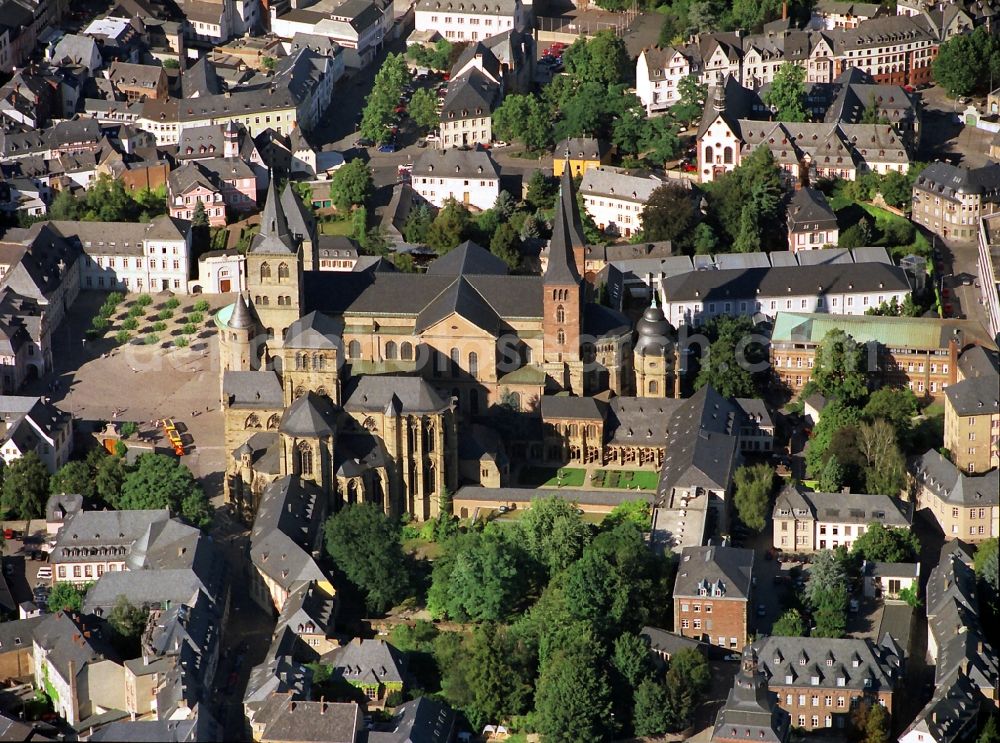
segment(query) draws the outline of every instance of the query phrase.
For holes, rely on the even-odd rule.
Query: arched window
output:
[[[296,400],[304,395],[305,395],[305,389],[302,385],[295,388],[293,395]]]
[[[658,394],[658,384],[656,380],[651,380],[648,384],[648,390],[649,394]]]
[[[348,346],[348,357],[352,359],[356,359],[360,358],[361,354],[361,347],[359,341],[355,340],[351,340]]]
[[[274,337],[274,332],[273,328],[269,327],[267,327],[265,332],[268,339],[273,339]]]
[[[280,416],[277,414],[272,414],[269,418],[267,422],[267,430],[277,430],[280,420]]]
[[[305,355],[302,353],[297,353],[295,356],[295,368],[297,371],[301,371],[305,369]]]
[[[724,164],[733,164],[733,148],[728,146],[724,148]]]
[[[566,339],[565,333],[561,328],[557,333],[557,344],[561,345],[565,345]]]
[[[705,162],[710,165],[713,161],[713,156],[714,152],[712,146],[707,146],[705,149]]]
[[[297,447],[297,453],[299,468],[299,474],[309,476],[313,475],[313,452],[311,446],[306,442],[300,442]]]
[[[573,423],[568,426],[568,434],[572,437],[576,437],[578,434],[578,428],[577,424]]]
[[[521,398],[519,392],[510,392],[507,398],[509,406],[516,411],[520,411],[521,407]]]
[[[255,414],[250,414],[247,418],[245,422],[245,429],[258,429],[262,428],[262,426],[258,416]]]
[[[261,303],[264,307],[269,305],[269,297],[265,295],[261,297]]]
[[[412,360],[413,356],[413,345],[409,342],[402,342],[400,349],[400,358],[407,361]]]
[[[260,268],[260,276],[262,281],[267,280],[271,278],[271,269],[269,263],[263,262]]]
[[[289,279],[289,267],[287,263],[283,262],[278,265],[278,281]]]
[[[453,376],[458,374],[460,369],[460,352],[458,348],[452,348],[450,351],[451,373]]]
[[[318,353],[313,353],[312,358],[312,368],[315,370],[321,370],[323,367],[322,359],[322,355]]]
[[[390,360],[395,360],[397,357],[397,344],[393,341],[389,341],[385,344],[384,355],[385,359]]]
[[[478,372],[478,356],[476,352],[470,352],[468,358],[468,370],[470,375],[477,378]]]
[[[556,321],[561,324],[565,322],[565,310],[563,306],[559,305],[556,309]]]

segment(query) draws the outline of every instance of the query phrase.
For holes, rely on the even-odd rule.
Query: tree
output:
[[[912,419],[918,414],[919,404],[917,399],[912,390],[905,388],[884,387],[872,393],[862,411],[862,416],[866,421],[871,422],[881,419],[887,422],[896,433],[899,441],[905,441],[912,426]]]
[[[133,467],[127,468],[119,495],[111,502],[115,508],[125,510],[169,509],[172,513],[177,513],[199,526],[205,526],[205,514],[210,513],[204,493],[195,481],[191,471],[177,459],[160,454],[145,453],[139,455]]]
[[[435,97],[429,89],[419,88],[413,93],[408,108],[409,114],[418,127],[429,129],[436,128],[440,121]]]
[[[893,496],[897,496],[905,486],[905,465],[902,454],[896,441],[896,432],[890,424],[881,418],[871,423],[863,423],[858,427],[860,451],[867,461],[865,473],[867,492]]]
[[[357,158],[346,163],[336,170],[331,181],[330,196],[338,211],[346,211],[352,207],[363,205],[373,189],[373,182],[370,168],[361,159]]]
[[[772,467],[764,462],[760,464],[741,466],[736,470],[734,479],[735,485],[734,504],[741,522],[753,531],[759,532],[764,529],[769,515],[770,496],[774,486],[775,473]]]
[[[997,718],[995,714],[990,714],[980,731],[977,743],[1000,743],[1000,730],[998,730]]]
[[[676,122],[665,116],[651,118],[647,120],[645,136],[640,143],[640,147],[647,157],[659,164],[675,159],[680,151],[681,143],[679,136],[679,128]]]
[[[846,554],[839,550],[837,551],[825,549],[816,553],[805,589],[805,597],[812,607],[818,606],[824,594],[828,594],[845,585],[847,581],[847,573],[844,560]]]
[[[684,188],[677,184],[668,183],[654,189],[643,209],[640,217],[643,231],[643,239],[647,241],[675,241],[681,236],[686,234],[694,221],[694,211],[689,188]]]
[[[877,703],[873,703],[869,710],[865,726],[865,743],[888,743],[889,739],[889,716],[883,705]]]
[[[497,228],[490,242],[490,251],[505,262],[511,270],[517,269],[521,261],[521,255],[518,245],[520,240],[517,232],[509,222],[503,222]]]
[[[207,229],[209,226],[209,220],[204,205],[200,199],[196,201],[192,216],[191,224],[192,228],[196,228]]]
[[[711,226],[706,222],[701,222],[695,229],[693,237],[693,244],[695,253],[699,255],[708,255],[714,253],[718,245],[718,240]]]
[[[919,553],[920,544],[916,534],[908,529],[891,527],[887,528],[877,521],[868,525],[864,533],[856,538],[852,546],[851,554],[859,557],[870,562],[886,562],[891,563],[912,562],[916,560]]]
[[[563,59],[565,70],[577,83],[596,83],[604,87],[626,82],[629,76],[631,66],[627,49],[623,39],[610,30],[597,32],[589,41],[581,37],[564,52]]]
[[[634,633],[626,632],[617,637],[614,642],[611,659],[612,666],[620,677],[627,683],[630,688],[635,689],[644,678],[648,677],[653,670],[649,654],[649,647],[645,639]]]
[[[782,177],[769,148],[759,146],[731,172],[724,175],[706,188],[709,216],[736,249],[746,251],[758,243],[765,249],[777,249],[782,243],[780,238],[784,220],[781,198],[783,193]]]
[[[697,649],[684,649],[675,654],[671,659],[666,678],[667,712],[669,723],[668,730],[675,731],[685,729],[691,724],[697,705],[696,701],[709,687],[712,672],[705,657]]]
[[[466,674],[472,690],[472,704],[465,711],[478,719],[473,725],[478,728],[490,720],[501,720],[525,713],[530,706],[534,677],[523,646],[510,636],[506,628],[488,621],[474,630],[468,655],[469,662]]]
[[[72,461],[65,464],[53,474],[49,481],[49,492],[54,495],[59,494],[79,494],[89,499],[95,496],[95,488],[91,468],[83,461]]]
[[[554,178],[550,178],[541,170],[534,170],[529,180],[525,200],[532,209],[550,210],[554,208],[556,196],[558,192],[558,185]]]
[[[431,224],[427,234],[427,245],[442,255],[456,247],[462,242],[471,223],[471,214],[467,208],[453,199],[449,199],[439,211]]]
[[[138,639],[145,628],[148,616],[148,612],[132,604],[126,595],[119,595],[108,616],[108,623],[120,637],[133,640]]]
[[[94,478],[94,485],[97,497],[114,509],[119,499],[122,485],[127,474],[124,460],[120,457],[111,455],[106,453],[93,464]]]
[[[805,623],[801,614],[797,609],[792,608],[785,611],[772,626],[771,632],[772,636],[803,637],[806,633]]]
[[[888,205],[893,207],[900,208],[909,204],[912,197],[912,185],[907,176],[896,171],[890,171],[883,176],[880,188],[880,192]]]
[[[8,518],[26,520],[43,517],[45,510],[45,506],[49,493],[49,472],[36,452],[30,451],[5,466],[2,488],[0,492],[0,511]]]
[[[53,585],[48,598],[48,606],[50,613],[65,611],[77,613],[82,612],[83,601],[87,587],[83,586],[79,587],[69,582],[58,582]]]
[[[615,506],[602,522],[602,528],[607,530],[622,522],[630,522],[635,524],[645,531],[650,527],[651,508],[649,503],[644,500],[631,500],[622,502]]]
[[[389,53],[377,73],[363,112],[360,133],[362,137],[366,137],[381,143],[388,141],[392,136],[389,127],[394,119],[395,113],[403,86],[410,76],[404,57],[400,54]]]
[[[406,563],[401,544],[401,531],[397,520],[386,516],[381,507],[371,503],[350,504],[328,519],[325,526],[325,542],[327,552],[340,570],[365,593],[365,602],[369,611],[381,613],[402,599],[408,587]]]
[[[687,123],[691,123],[701,117],[704,109],[708,91],[708,86],[700,82],[697,75],[692,74],[684,77],[678,83],[678,89],[679,101],[670,108],[670,112],[676,120]]]
[[[608,681],[601,662],[599,647],[593,637],[585,636],[558,650],[543,664],[536,688],[535,705],[538,731],[546,743],[597,743],[608,739],[610,731],[608,727],[611,710],[611,696]]]
[[[426,204],[421,204],[410,210],[403,227],[403,235],[405,240],[410,243],[421,244],[425,242],[433,217],[429,208]]]
[[[804,83],[806,74],[804,67],[791,63],[783,63],[776,72],[770,88],[763,97],[763,102],[776,110],[776,119],[785,122],[803,122],[807,120],[807,114],[805,108],[806,91]]]
[[[662,683],[652,678],[644,678],[636,688],[634,694],[634,708],[633,723],[634,731],[637,736],[656,736],[661,735],[667,731],[671,725],[671,721],[667,693]]]
[[[863,401],[868,393],[867,389],[864,347],[858,345],[853,339],[840,329],[834,329],[827,332],[817,349],[814,365],[809,381],[815,384],[815,389],[829,399],[834,398],[846,404],[857,404]]]
[[[561,571],[579,559],[591,539],[591,530],[578,513],[575,504],[554,496],[550,498],[536,499],[520,520],[519,529],[524,550],[551,575]]]
[[[860,417],[860,411],[855,407],[846,404],[835,398],[824,408],[819,421],[813,430],[813,434],[806,451],[807,475],[818,479],[829,456],[835,456],[844,469],[844,483],[853,482],[857,470],[864,466],[864,459],[857,447],[857,427]]]
[[[829,493],[835,493],[840,491],[845,480],[845,472],[843,467],[837,457],[835,455],[828,457],[819,476],[819,491]]]
[[[538,99],[531,95],[512,94],[505,97],[503,101],[494,113],[492,118],[494,135],[499,138],[510,141],[516,140],[522,142],[528,150],[542,150],[552,142],[552,123],[548,112]]]
[[[754,378],[748,367],[762,359],[762,349],[759,343],[746,344],[745,340],[753,334],[753,324],[749,317],[743,316],[736,317],[718,316],[710,321],[706,329],[712,341],[695,379],[695,389],[710,385],[725,397],[756,397]]]
[[[841,585],[824,594],[820,594],[820,599],[813,609],[815,627],[810,634],[814,637],[833,638],[844,638],[846,631],[846,609],[848,602],[848,595],[846,587]]]
[[[72,194],[67,187],[58,191],[49,208],[48,214],[48,218],[55,220],[75,220],[79,218],[80,206],[78,201]]]
[[[967,96],[976,92],[986,93],[991,80],[1000,79],[1000,40],[984,26],[980,26],[970,34],[956,35],[941,44],[932,68],[935,81],[942,85],[951,97]]]
[[[993,537],[980,543],[974,557],[975,572],[978,578],[994,588],[998,585],[998,537]]]

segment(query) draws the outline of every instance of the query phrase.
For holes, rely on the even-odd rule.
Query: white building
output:
[[[338,4],[324,0],[307,7],[290,9],[280,15],[276,7],[271,8],[271,31],[285,42],[290,42],[298,34],[326,38],[343,47],[346,66],[357,69],[364,68],[371,62],[390,31],[393,23],[393,4],[385,5],[377,0],[347,0]]]
[[[654,190],[665,183],[657,178],[635,176],[622,169],[609,166],[589,167],[584,174],[579,191],[586,209],[600,229],[610,234],[630,237],[642,230],[641,213]],[[686,180],[671,181],[680,185],[691,185]]]
[[[499,194],[499,168],[486,151],[448,149],[427,151],[415,162],[411,175],[411,184],[415,192],[434,206],[441,207],[450,199],[481,210],[485,210],[493,207]]]
[[[7,466],[30,451],[35,451],[52,474],[69,460],[73,448],[73,416],[36,396],[0,396],[0,457]]]
[[[217,250],[201,254],[198,259],[198,278],[190,282],[190,293],[224,294],[232,292],[241,293],[246,290],[246,257],[237,250]]]
[[[81,287],[85,289],[99,289],[154,292],[166,290],[182,294],[187,294],[191,245],[191,228],[189,222],[162,215],[145,224],[68,221],[55,221],[50,224],[65,238],[78,240],[85,254],[81,259]]]
[[[981,299],[987,312],[991,337],[1000,337],[1000,215],[990,215],[982,218],[979,229],[979,255],[978,262]]]
[[[636,65],[636,94],[645,107],[648,114],[663,111],[680,100],[679,87],[681,80],[690,75],[700,75],[701,64],[692,49],[686,46],[680,48],[669,46],[665,48],[651,47],[640,52]]]
[[[511,30],[524,28],[530,17],[530,10],[519,0],[420,0],[415,7],[415,30],[419,32],[436,31],[450,41],[478,41]]]
[[[904,269],[880,263],[858,264],[838,264],[697,270],[665,278],[660,284],[665,316],[674,327],[684,324],[698,326],[714,317],[762,314],[773,319],[779,311],[811,312],[847,315],[863,315],[867,309],[895,299],[901,304],[912,289]]]

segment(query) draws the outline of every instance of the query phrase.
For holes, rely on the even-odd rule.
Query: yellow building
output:
[[[945,413],[944,446],[951,454],[952,460],[961,471],[969,473],[983,473],[1000,465],[1000,409],[997,374],[968,378],[945,389]]]
[[[575,178],[583,175],[591,167],[611,164],[611,147],[608,143],[598,139],[581,137],[564,140],[557,144],[553,164],[553,176],[561,177],[568,164],[571,175]]]
[[[980,542],[1000,534],[1000,470],[994,469],[984,475],[972,476],[964,473],[936,450],[930,450],[913,462],[912,473],[918,510],[926,510],[936,521],[947,539],[961,539],[968,542]]]

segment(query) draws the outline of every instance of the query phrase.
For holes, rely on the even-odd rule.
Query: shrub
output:
[[[146,345],[154,345],[160,341],[160,337],[155,333],[151,333],[146,335],[143,340]]]
[[[165,308],[160,310],[157,315],[158,319],[163,320],[167,320],[173,317],[174,312],[170,309]]]
[[[153,323],[152,327],[153,331],[158,332],[162,332],[166,329],[167,325],[165,322],[160,321]]]
[[[191,322],[184,324],[182,328],[182,332],[188,335],[193,334],[197,332],[197,328],[195,324]]]
[[[204,321],[204,316],[202,312],[196,311],[188,315],[188,321],[191,323],[199,324]]]
[[[128,316],[122,321],[121,326],[123,329],[131,331],[137,329],[138,325],[138,319],[133,316]]]
[[[137,432],[139,426],[133,421],[126,421],[121,424],[120,431],[121,438],[128,438]]]
[[[117,306],[106,303],[99,308],[99,315],[105,318],[109,318],[116,312]]]
[[[128,330],[122,329],[117,332],[115,336],[115,340],[119,345],[123,345],[129,342],[131,338],[131,334]]]
[[[172,297],[165,302],[164,307],[168,309],[175,309],[180,306],[180,301],[176,297]]]
[[[185,336],[181,336],[176,339],[175,344],[177,347],[184,348],[189,345],[189,339]]]
[[[209,310],[210,306],[207,300],[202,299],[198,301],[194,304],[194,310],[198,312],[204,312]]]
[[[91,324],[93,329],[97,331],[103,331],[107,329],[110,324],[110,322],[107,317],[99,315],[93,318]]]
[[[145,314],[144,308],[138,304],[133,304],[135,305],[131,306],[127,313],[129,317],[136,318]]]
[[[116,306],[120,304],[124,298],[123,293],[115,291],[108,294],[106,300],[106,304],[110,304]]]
[[[137,297],[136,302],[138,306],[142,307],[146,307],[153,303],[152,297],[148,293],[143,293]]]

